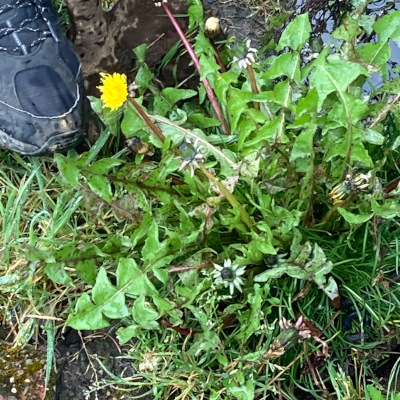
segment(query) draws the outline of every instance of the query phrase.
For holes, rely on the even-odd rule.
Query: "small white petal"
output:
[[[231,282],[229,284],[229,290],[231,295],[233,295],[234,291],[234,284],[235,283]]]
[[[222,267],[222,266],[217,264],[213,264],[216,270],[217,268],[218,271],[222,271],[224,267]]]
[[[227,268],[231,268],[232,266],[232,261],[229,259],[228,259],[224,261],[224,267]]]
[[[249,53],[248,55],[247,53],[247,59],[249,60],[253,63],[255,62],[255,58],[253,54]]]
[[[241,292],[242,292],[242,290],[241,285],[236,282],[236,279],[233,283],[236,288]]]

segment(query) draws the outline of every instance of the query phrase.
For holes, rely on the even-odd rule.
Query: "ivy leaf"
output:
[[[285,29],[281,36],[277,48],[278,52],[286,47],[290,47],[293,51],[294,50],[300,51],[303,46],[309,39],[311,31],[311,25],[309,20],[308,12],[297,16]]]
[[[348,211],[343,208],[339,207],[338,211],[349,224],[353,225],[357,225],[365,223],[373,217],[374,213],[366,214],[355,214]]]

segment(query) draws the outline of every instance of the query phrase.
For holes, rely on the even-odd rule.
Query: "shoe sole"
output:
[[[0,129],[0,147],[12,151],[14,151],[20,154],[30,156],[37,156],[55,153],[56,152],[63,152],[77,145],[83,138],[83,134],[77,130],[57,135],[51,137],[39,148],[36,146],[25,143],[15,139],[5,132]]]

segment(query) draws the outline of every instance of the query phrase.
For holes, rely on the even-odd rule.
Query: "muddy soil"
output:
[[[120,358],[121,354],[127,355],[127,349],[121,349],[113,336],[104,331],[92,332],[82,332],[81,336],[71,328],[58,343],[56,350],[57,378],[55,384],[55,400],[121,400],[128,399],[126,390],[127,386],[112,385],[107,383],[113,379],[108,375],[107,371],[121,378],[127,379],[136,376],[132,361]],[[142,400],[152,400],[153,396],[146,396],[146,390],[130,390],[129,395],[133,397],[143,395]],[[103,368],[97,360],[101,361],[105,368]]]

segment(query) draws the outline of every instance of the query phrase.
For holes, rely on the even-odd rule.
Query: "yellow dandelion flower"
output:
[[[127,78],[125,74],[113,73],[112,75],[107,73],[100,73],[101,80],[101,84],[98,88],[102,94],[101,95],[101,99],[103,103],[104,107],[110,108],[112,110],[116,110],[122,106],[128,97]]]

